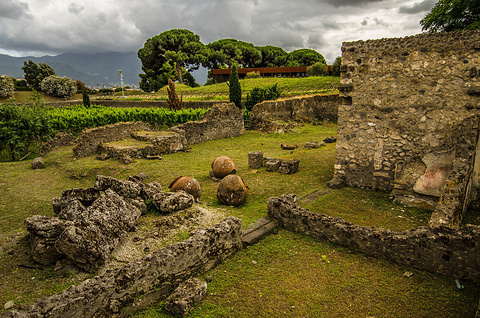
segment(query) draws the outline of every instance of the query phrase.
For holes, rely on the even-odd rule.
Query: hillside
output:
[[[123,70],[124,84],[132,86],[138,86],[140,79],[138,75],[141,71],[141,63],[135,52],[122,53],[116,52],[110,52],[108,53],[87,54],[67,53],[56,56],[52,56],[34,57],[30,56],[24,57],[16,57],[0,54],[0,74],[7,75],[17,78],[22,78],[24,74],[22,68],[24,61],[31,60],[36,63],[46,63],[52,67],[58,75],[72,78],[76,80],[80,80],[89,86],[96,87],[110,87],[120,85],[120,78],[118,70]]]

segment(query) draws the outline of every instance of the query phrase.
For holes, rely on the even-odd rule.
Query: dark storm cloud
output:
[[[23,2],[19,2],[15,0],[2,0],[0,3],[0,17],[11,19],[18,19],[23,16],[29,16],[29,9],[28,4]]]
[[[77,15],[81,13],[84,9],[84,7],[76,3],[70,3],[68,9],[69,12]]]
[[[409,14],[427,7],[429,3],[433,8],[433,0],[275,0],[146,0],[142,1],[118,0],[0,0],[0,53],[9,52],[20,55],[25,53],[37,55],[70,52],[136,51],[143,46],[147,39],[170,29],[187,29],[200,36],[201,42],[205,44],[222,39],[231,38],[251,43],[258,46],[271,45],[280,47],[289,52],[302,48],[313,48],[332,61],[339,55],[342,42],[364,39],[411,35],[421,31],[418,15]]]
[[[371,18],[367,17],[360,23],[362,26],[373,25],[388,27],[391,27],[392,25],[388,23],[381,19],[377,18]]]
[[[423,12],[427,12],[431,10],[434,6],[437,1],[438,0],[426,0],[419,2],[415,3],[411,6],[407,6],[405,5],[400,7],[398,11],[399,13],[408,14],[415,14]]]

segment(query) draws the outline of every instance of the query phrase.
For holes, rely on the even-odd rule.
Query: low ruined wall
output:
[[[239,136],[244,133],[244,122],[243,111],[237,107],[232,103],[222,103],[214,106],[197,121],[191,121],[171,128],[168,130],[184,135],[189,145],[195,144],[212,140]]]
[[[297,97],[272,101],[265,101],[254,106],[250,115],[250,129],[254,130],[263,125],[263,121],[277,118],[287,120],[298,120],[302,121],[306,120],[310,121],[317,120],[328,120],[332,122],[337,122],[337,117],[338,107],[340,103],[340,99],[338,94],[331,94],[329,95],[315,95],[304,97]]]
[[[480,284],[480,226],[466,226],[456,230],[448,227],[423,227],[403,232],[398,232],[382,229],[356,225],[339,218],[334,218],[321,214],[311,212],[303,208],[296,206],[292,199],[292,194],[268,199],[268,216],[279,221],[283,226],[289,230],[307,234],[317,238],[348,247],[369,255],[388,258],[400,264],[406,265],[459,279],[468,279]]]
[[[108,271],[106,273],[87,280],[76,286],[72,286],[59,294],[43,299],[28,307],[2,313],[2,317],[107,317],[126,317],[131,313],[147,307],[164,299],[182,282],[188,278],[201,275],[219,264],[242,248],[241,235],[241,220],[233,217],[229,217],[220,223],[213,227],[193,232],[191,237],[184,241],[166,247],[156,251],[140,260],[125,265],[119,268]]]
[[[96,105],[101,105],[107,107],[129,108],[133,107],[148,108],[169,108],[167,100],[152,100],[150,101],[146,100],[138,101],[140,100],[105,99],[95,99],[91,98],[91,104]],[[195,109],[200,108],[207,109],[212,107],[218,104],[226,102],[224,101],[183,101],[183,107],[189,109]],[[80,100],[76,100],[74,101],[67,101],[53,102],[47,103],[51,106],[58,107],[66,107],[81,104],[84,102]]]
[[[73,149],[74,157],[76,158],[80,158],[92,155],[96,153],[100,144],[102,143],[120,140],[130,137],[131,132],[138,130],[153,130],[146,123],[140,122],[123,122],[125,123],[120,123],[82,130],[82,133],[78,139],[76,144]]]

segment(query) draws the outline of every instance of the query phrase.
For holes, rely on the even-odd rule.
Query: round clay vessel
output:
[[[221,181],[218,188],[217,193],[217,198],[220,203],[225,205],[229,205],[238,206],[245,203],[247,198],[248,192],[248,188],[241,177],[236,175],[231,174],[224,177]]]
[[[191,177],[187,177],[179,176],[174,180],[170,183],[169,188],[171,192],[176,192],[180,190],[182,190],[186,192],[194,197],[196,202],[198,202],[201,196],[201,187],[199,183],[195,178]]]
[[[236,172],[235,166],[233,162],[230,158],[225,156],[222,156],[217,158],[213,161],[211,166],[213,173],[215,177],[220,179],[225,177],[226,176],[231,174],[235,174]]]

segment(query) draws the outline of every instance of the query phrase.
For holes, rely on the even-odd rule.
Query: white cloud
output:
[[[421,32],[419,22],[434,4],[434,0],[303,0],[299,1],[283,0],[272,1],[264,0],[148,0],[140,1],[118,0],[70,0],[0,0],[0,50],[11,52],[48,53],[118,51],[136,51],[141,48],[147,39],[164,31],[174,28],[186,28],[199,35],[204,44],[225,38],[232,38],[252,43],[259,46],[272,45],[281,47],[288,52],[305,46],[317,50],[331,63],[339,55],[342,42],[362,39],[405,36]]]

